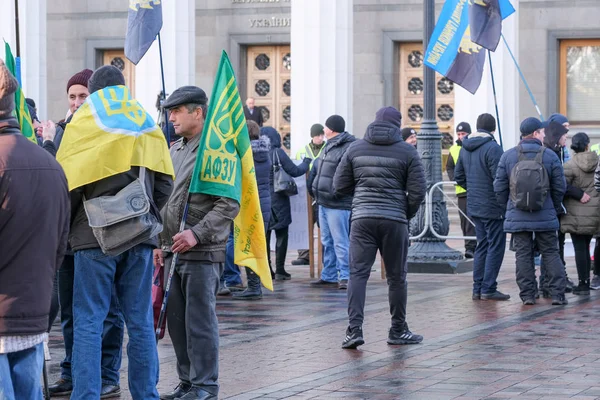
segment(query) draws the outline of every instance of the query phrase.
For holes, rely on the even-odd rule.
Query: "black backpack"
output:
[[[510,180],[510,197],[516,208],[520,210],[531,212],[540,211],[543,207],[550,188],[549,177],[546,169],[543,164],[543,155],[546,148],[542,146],[533,159],[526,158],[521,145],[517,146],[518,154],[518,161],[511,171]]]

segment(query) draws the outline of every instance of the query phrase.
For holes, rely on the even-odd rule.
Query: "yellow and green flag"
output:
[[[15,103],[16,107],[15,109],[16,117],[19,122],[20,128],[23,135],[33,142],[37,144],[37,140],[27,105],[26,106],[25,97],[20,85],[15,94]],[[9,44],[5,42],[5,64],[13,76],[17,77],[16,64]]]
[[[194,171],[190,187],[190,193],[201,193],[235,199],[240,203],[240,211],[234,222],[234,260],[237,265],[249,267],[259,276],[263,285],[270,290],[274,290],[267,258],[266,240],[257,184],[255,174],[253,156],[242,104],[233,70],[227,54],[223,51],[213,88],[211,99],[201,139]]]
[[[174,177],[174,170],[168,147],[162,131],[136,100],[131,98],[128,88],[124,86],[111,86],[92,93],[75,113],[71,121],[67,126],[56,158],[64,169],[70,190],[128,171],[133,166],[145,167],[150,170],[166,174]]]

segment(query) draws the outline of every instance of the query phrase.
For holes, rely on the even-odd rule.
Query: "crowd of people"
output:
[[[66,84],[68,114],[61,122],[38,121],[34,101],[27,101],[38,137],[37,145],[24,138],[14,114],[17,82],[0,60],[0,241],[7,252],[0,263],[0,380],[10,383],[8,398],[41,399],[39,379],[43,362],[43,344],[59,311],[65,351],[60,378],[48,388],[53,396],[70,395],[73,400],[118,397],[124,330],[128,329],[129,389],[133,399],[217,399],[219,392],[219,334],[216,310],[217,295],[230,295],[237,300],[260,300],[263,294],[259,275],[246,268],[247,286],[234,259],[233,223],[241,205],[231,197],[188,193],[210,101],[203,89],[191,85],[178,88],[159,106],[169,113],[162,127],[178,137],[169,150],[163,138],[151,165],[141,159],[118,171],[106,154],[85,159],[78,169],[96,178],[80,178],[67,161],[78,145],[87,151],[92,147],[82,141],[81,120],[88,114],[120,132],[130,128],[127,122],[108,112],[104,117],[94,100],[118,92],[139,115],[146,113],[128,94],[122,72],[111,66],[77,72]],[[360,140],[347,131],[345,118],[335,114],[310,129],[311,141],[291,160],[281,145],[280,133],[264,124],[260,108],[249,98],[244,109],[253,156],[267,246],[275,232],[274,267],[267,247],[272,277],[281,282],[292,278],[285,268],[291,212],[289,195],[273,183],[282,172],[294,178],[307,174],[307,189],[314,202],[312,212],[321,231],[323,268],[320,278],[309,285],[314,288],[347,290],[349,322],[341,348],[354,349],[365,343],[363,324],[367,282],[378,250],[385,264],[391,319],[387,342],[391,345],[419,344],[424,337],[410,331],[407,321],[409,223],[422,205],[428,188],[417,147],[417,132],[409,127],[402,128],[402,115],[394,106],[379,109]],[[565,233],[573,239],[579,283],[570,289],[579,296],[600,287],[600,257],[595,257],[594,278],[590,283],[592,264],[589,252],[590,241],[600,233],[600,168],[588,135],[578,132],[572,139],[573,156],[565,149],[569,125],[567,118],[556,113],[546,122],[527,117],[520,125],[522,141],[505,153],[495,139],[496,121],[491,114],[480,115],[474,133],[466,121],[457,125],[457,144],[451,148],[446,170],[456,184],[463,233],[478,239],[465,241],[465,257],[474,259],[472,300],[508,300],[510,296],[497,290],[497,278],[504,259],[507,233],[511,234],[511,247],[516,253],[517,282],[523,304],[534,305],[538,296],[551,297],[554,305],[568,304],[564,294],[570,287],[564,264]],[[170,264],[177,254],[165,318],[177,361],[178,385],[169,393],[158,394],[159,368],[152,307],[153,272],[159,271],[168,280]],[[139,214],[146,204],[144,223],[156,228],[140,237],[133,225],[97,225],[97,211],[121,198]],[[539,252],[542,260],[540,283],[536,280],[534,259]],[[294,264],[303,264],[308,257],[304,249]],[[129,238],[111,248],[108,243],[121,236]],[[35,244],[35,252],[21,244]]]

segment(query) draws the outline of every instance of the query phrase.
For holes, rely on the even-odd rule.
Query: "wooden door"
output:
[[[272,126],[278,131],[282,139],[283,148],[289,153],[290,145],[291,101],[291,57],[289,44],[280,46],[248,46],[247,55],[248,62],[247,66],[248,82],[247,90],[248,96],[255,98],[255,105],[261,108],[265,126]]]

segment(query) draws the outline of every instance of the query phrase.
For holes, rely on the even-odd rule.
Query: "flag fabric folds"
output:
[[[15,109],[16,117],[19,123],[22,134],[31,141],[37,144],[37,140],[29,112],[22,89],[19,87],[15,94]],[[9,44],[5,42],[5,63],[9,71],[16,77],[17,75],[17,70],[15,61]]]
[[[137,65],[149,49],[162,27],[162,7],[161,0],[129,0],[128,22],[125,43],[125,55],[131,62]]]
[[[234,222],[234,260],[237,265],[249,267],[259,276],[263,285],[269,290],[273,290],[273,286],[267,256],[265,234],[254,167],[253,155],[242,104],[233,70],[227,55],[223,50],[215,81],[190,186],[190,193],[201,193],[232,198],[240,202],[240,211]]]
[[[475,93],[480,85],[485,63],[486,48],[496,49],[500,35],[502,19],[510,15],[515,11],[509,0],[450,0],[446,0],[430,40],[425,55],[425,64],[470,92]]]
[[[150,170],[166,174],[174,177],[174,171],[168,147],[162,131],[136,100],[131,98],[126,86],[112,86],[92,93],[75,113],[71,121],[67,126],[56,158],[64,169],[70,190],[128,171],[134,166],[145,167]]]
[[[471,33],[471,40],[475,43],[491,51],[495,51],[499,42],[502,30],[502,20],[516,11],[509,0],[475,0],[470,7],[469,14],[469,18]]]

